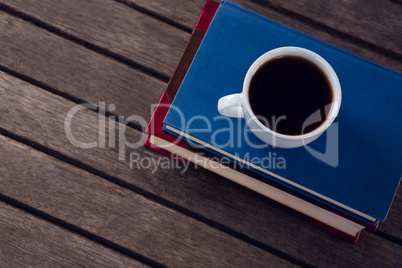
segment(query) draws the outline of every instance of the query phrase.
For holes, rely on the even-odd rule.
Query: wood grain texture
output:
[[[175,0],[173,4],[166,1],[160,0],[151,1],[143,0],[116,0],[118,1],[140,7],[154,13],[167,18],[187,28],[191,28],[195,25],[198,15],[204,6],[205,0],[194,0],[190,1],[186,0]]]
[[[78,165],[89,166],[108,178],[117,179],[144,190],[208,220],[224,226],[256,241],[305,263],[317,266],[337,265],[340,261],[346,265],[369,265],[373,263],[382,263],[391,259],[390,266],[398,262],[399,246],[374,234],[364,231],[358,244],[353,246],[314,227],[297,214],[289,213],[289,210],[235,184],[227,181],[218,176],[195,167],[185,170],[184,166],[169,160],[170,166],[157,168],[152,162],[163,161],[167,159],[152,151],[142,147],[135,149],[126,148],[126,161],[118,161],[119,153],[117,148],[102,148],[82,149],[75,147],[67,140],[64,130],[64,121],[67,113],[76,104],[25,83],[1,72],[0,81],[0,120],[2,128],[20,137],[41,145],[53,151],[60,152]],[[99,115],[89,110],[81,110],[72,118],[72,133],[77,140],[84,142],[99,141]],[[127,140],[133,142],[140,140],[142,134],[128,127],[125,131]],[[35,187],[28,185],[23,187],[21,183],[15,184],[7,180],[14,194],[20,199],[22,188]],[[395,214],[396,224],[401,225],[400,207],[393,207],[391,214]],[[134,164],[130,167],[130,152],[137,159],[145,159],[143,164]],[[106,141],[110,140],[106,128]],[[383,255],[376,254],[379,249]],[[39,202],[32,197],[32,202]],[[39,168],[31,167],[33,171]]]
[[[402,49],[400,45],[402,38],[400,34],[402,27],[402,22],[399,15],[402,14],[402,6],[397,3],[393,3],[388,0],[367,1],[357,0],[326,1],[314,0],[293,0],[289,1],[275,0],[255,0],[251,1],[241,0],[230,0],[233,2],[243,6],[253,6],[252,2],[260,4],[258,8],[250,8],[260,13],[264,9],[274,10],[287,16],[307,20],[311,27],[315,27],[319,24],[355,38],[374,44],[379,47],[392,51],[401,55]],[[203,0],[189,1],[180,0],[167,2],[162,0],[152,1],[151,5],[147,0],[123,0],[135,4],[156,13],[162,14],[170,19],[187,26],[190,27],[194,24],[197,12],[194,10],[200,10],[204,2]]]
[[[2,0],[0,3],[4,3],[21,12],[25,13],[49,24],[64,32],[136,62],[141,65],[146,64],[147,68],[158,72],[168,77],[172,74],[176,66],[177,59],[181,56],[189,37],[189,34],[149,16],[137,11],[117,2],[108,0],[88,0],[84,1],[76,0],[61,0],[57,1],[49,0]]]
[[[0,180],[0,187],[3,195],[13,198],[60,219],[68,222],[91,233],[120,245],[168,267],[264,267],[268,262],[274,266],[289,267],[297,267],[289,262],[198,221],[176,212],[135,193],[69,164],[0,135],[1,162],[5,164],[0,167],[0,171],[3,175]]]
[[[4,3],[16,10],[25,13],[67,33],[92,43],[105,49],[121,55],[145,67],[165,75],[170,75],[178,61],[188,39],[189,35],[162,22],[148,17],[119,3],[111,3],[111,0],[96,0],[86,1],[84,5],[75,3],[79,0],[70,1],[66,0],[56,2],[49,0],[0,0],[0,3]],[[399,17],[402,7],[394,2],[390,5],[384,3],[390,0],[382,0],[378,3],[374,1],[368,2],[356,1],[337,1],[332,3],[327,1],[308,1],[293,1],[289,4],[285,1],[260,1],[232,0],[236,3],[258,13],[324,41],[397,71],[402,72],[401,60],[395,59],[394,55],[386,55],[377,51],[375,47],[368,48],[360,43],[356,44],[355,39],[363,40],[383,49],[388,47],[399,48],[390,51],[401,54],[399,50],[402,36],[398,33],[402,27]],[[204,0],[190,1],[179,0],[175,1],[120,0],[124,2],[128,2],[159,16],[180,23],[191,30],[204,4]],[[334,28],[342,34],[335,34],[324,27]],[[361,9],[353,9],[358,5],[362,6],[364,10],[363,14],[359,13]],[[289,9],[291,13],[281,11],[277,10]],[[349,34],[350,38],[344,37],[342,33]],[[310,14],[313,21],[306,19]],[[264,2],[265,6],[254,2]],[[304,14],[294,16],[300,11]],[[326,9],[327,5],[331,5],[331,9]],[[114,14],[117,8],[119,15]],[[327,16],[328,11],[332,14]],[[326,27],[317,26],[318,24]]]
[[[324,25],[365,41],[374,44],[379,47],[395,52],[401,56],[402,54],[402,48],[400,45],[402,42],[402,22],[401,18],[402,10],[402,6],[387,0],[368,1],[354,0],[325,1],[297,0],[284,1],[278,0],[258,0],[258,1],[271,7],[281,9],[295,13],[308,19]]]
[[[402,73],[402,67],[401,60],[397,60],[392,55],[386,56],[379,52],[374,48],[370,48],[360,45],[355,42],[356,38],[369,42],[375,46],[381,47],[385,49],[392,47],[390,50],[400,54],[401,35],[395,34],[401,31],[401,20],[398,20],[402,6],[394,3],[389,5],[389,0],[373,1],[321,1],[317,0],[313,1],[282,1],[258,0],[254,1],[240,0],[233,0],[231,1],[249,9],[262,15],[336,46]],[[187,11],[203,5],[204,0],[190,1],[168,1],[158,0],[154,1],[150,4],[144,0],[127,0],[151,11],[165,16],[178,22],[183,21],[187,27],[192,27],[197,17],[199,12],[193,13],[192,16]],[[342,34],[334,36],[332,32],[328,32],[326,28],[330,27]],[[359,13],[360,9],[355,6],[362,6],[366,13],[364,19],[361,19],[363,15]],[[381,4],[381,16],[377,16],[376,10]],[[327,12],[331,12],[331,18],[326,16]],[[327,5],[331,6],[332,10],[327,10]],[[347,33],[350,37],[344,37],[343,33]],[[390,14],[391,19],[388,19],[386,14]],[[315,9],[309,11],[310,6]],[[325,27],[318,26],[317,24],[324,25]],[[384,48],[383,42],[387,44]],[[305,8],[299,8],[300,5]]]
[[[102,101],[116,106],[115,114],[129,116],[136,113],[149,120],[150,114],[150,104],[157,102],[165,86],[165,83],[144,73],[110,59],[48,32],[31,24],[4,13],[0,11],[0,64],[13,71],[29,77],[33,80],[65,95],[82,101],[97,104]]]
[[[144,264],[80,236],[74,233],[45,221],[0,201],[0,267],[149,267]]]

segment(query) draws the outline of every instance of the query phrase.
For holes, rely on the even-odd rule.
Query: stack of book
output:
[[[361,231],[365,228],[375,231],[380,221],[384,222],[401,179],[402,140],[401,127],[393,118],[401,113],[402,89],[402,78],[400,74],[354,55],[245,9],[228,1],[219,2],[207,0],[196,24],[186,49],[171,80],[162,95],[147,128],[148,137],[145,146],[181,161],[190,161],[306,215],[310,217],[312,223],[352,243],[356,243]],[[332,66],[338,75],[342,89],[342,105],[336,122],[317,140],[305,147],[290,149],[275,148],[264,144],[247,129],[244,119],[222,117],[216,108],[220,97],[241,92],[244,78],[249,67],[259,56],[272,49],[284,46],[298,46],[312,50],[324,57]]]

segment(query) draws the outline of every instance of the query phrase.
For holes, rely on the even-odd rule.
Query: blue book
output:
[[[236,5],[228,1],[222,1],[174,100],[164,120],[164,129],[177,136],[228,159],[255,172],[367,223],[374,224],[379,220],[383,221],[386,217],[401,179],[402,171],[402,137],[401,133],[402,101],[402,75],[271,20]],[[309,49],[319,54],[331,64],[338,76],[342,90],[342,103],[338,117],[328,130],[319,138],[307,146],[293,149],[284,149],[272,147],[262,142],[248,130],[244,119],[230,118],[221,116],[216,108],[219,98],[231,94],[241,92],[244,78],[249,67],[259,56],[270,50],[283,46],[297,46]],[[327,139],[333,142],[328,144]]]

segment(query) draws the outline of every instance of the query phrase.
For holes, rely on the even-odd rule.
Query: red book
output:
[[[177,67],[160,99],[158,104],[156,107],[146,130],[147,133],[161,138],[167,141],[174,142],[178,142],[177,146],[186,147],[186,143],[183,141],[178,141],[178,138],[162,130],[163,125],[163,121],[170,106],[191,63],[193,58],[196,53],[198,48],[219,5],[218,1],[208,0],[205,3],[204,8],[199,16],[194,28],[190,39]],[[145,146],[161,153],[165,155],[182,161],[182,159],[178,158],[167,151],[149,142],[149,135],[146,141]]]

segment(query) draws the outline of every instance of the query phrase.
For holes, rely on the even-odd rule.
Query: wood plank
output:
[[[98,54],[50,33],[31,24],[4,13],[0,11],[0,39],[2,43],[0,47],[0,65],[28,77],[28,81],[33,81],[37,83],[78,101],[89,102],[97,104],[101,101],[116,105],[115,114],[129,116],[136,113],[146,118],[150,118],[150,103],[156,103],[165,87],[165,83],[142,72]]]
[[[401,34],[402,24],[401,16],[402,12],[402,5],[386,0],[367,1],[357,0],[322,1],[300,0],[280,1],[282,0],[261,0],[260,2],[270,7],[297,14],[305,18],[354,37],[376,45],[377,46],[394,52],[399,54],[399,59],[402,55],[402,48],[400,45],[402,42],[402,36]]]
[[[178,29],[117,2],[108,0],[89,0],[85,1],[75,0],[61,0],[56,2],[51,0],[2,0],[0,3],[6,4],[14,9],[28,14],[39,20],[43,21],[64,32],[73,35],[78,38],[134,61],[140,65],[146,64],[147,69],[160,73],[166,77],[170,77],[176,66],[177,59],[181,56],[190,34]]]
[[[151,12],[165,17],[174,22],[191,29],[195,24],[198,16],[204,5],[205,0],[195,0],[191,1],[185,0],[166,1],[160,0],[149,1],[145,0],[116,0],[124,3],[124,2],[135,7],[139,7],[147,10]]]
[[[64,122],[66,115],[76,104],[37,88],[0,72],[0,120],[3,130],[39,146],[53,154],[62,154],[75,164],[90,169],[95,173],[124,185],[128,188],[139,189],[149,196],[157,196],[165,203],[171,203],[187,213],[211,222],[231,232],[238,233],[261,246],[275,249],[302,262],[316,266],[322,266],[339,262],[358,265],[368,265],[384,263],[390,259],[390,265],[397,263],[400,246],[381,238],[374,234],[364,231],[357,245],[352,246],[314,227],[298,215],[291,213],[285,208],[237,185],[229,182],[218,176],[195,167],[186,169],[171,160],[168,166],[156,168],[152,161],[163,161],[167,159],[152,151],[142,147],[135,149],[127,148],[125,161],[119,161],[119,150],[108,145],[104,148],[81,149],[73,146],[65,137]],[[99,115],[89,110],[82,110],[72,117],[73,134],[76,139],[83,142],[99,141]],[[125,132],[127,139],[132,142],[140,140],[142,134],[131,128],[126,128]],[[393,207],[390,214],[395,214],[396,224],[401,225],[401,207]],[[144,159],[142,165],[130,164],[129,153],[134,155],[134,159]],[[8,180],[13,193],[21,187]],[[101,131],[107,142],[110,137],[106,128],[105,133]],[[379,250],[384,254],[376,254]],[[105,126],[110,126],[107,120]],[[399,188],[398,196],[402,193]],[[17,192],[14,196],[21,196]]]
[[[28,205],[110,241],[165,266],[174,267],[226,267],[230,265],[237,267],[263,267],[268,263],[274,266],[297,267],[291,263],[287,261],[187,216],[167,208],[142,196],[76,167],[3,136],[0,136],[1,160],[3,164],[0,168],[2,175],[0,186],[3,195],[16,199]]]
[[[163,23],[122,5],[105,0],[87,1],[83,4],[76,4],[76,0],[72,1],[64,0],[56,3],[50,0],[43,1],[39,0],[0,0],[0,3],[4,3],[16,10],[33,17],[67,33],[92,43],[104,49],[109,50],[143,66],[165,75],[170,75],[178,61],[188,39],[188,34],[171,27]],[[397,71],[402,72],[401,60],[396,59],[394,55],[385,55],[374,48],[369,48],[364,44],[353,42],[357,38],[370,42],[377,47],[382,47],[384,43],[395,48],[400,48],[400,35],[393,34],[402,26],[400,20],[394,20],[395,16],[399,15],[400,5],[395,8],[382,2],[389,0],[382,0],[381,14],[389,12],[392,21],[388,21],[388,16],[379,16],[375,14],[365,14],[365,19],[361,19],[362,15],[355,16],[358,9],[350,9],[348,2],[338,1],[330,5],[337,5],[330,17],[331,24],[326,27],[335,27],[339,25],[341,33],[347,28],[346,34],[351,34],[351,38],[336,36],[321,27],[317,28],[315,23],[285,15],[275,9],[244,0],[233,0],[238,4],[272,19],[334,45]],[[166,17],[179,23],[184,22],[187,28],[192,28],[202,8],[204,0],[190,1],[157,1],[129,0],[142,9],[148,9],[159,16]],[[321,13],[319,7],[325,3],[321,1],[310,1],[315,8],[311,15],[318,23],[325,24],[328,17],[321,15],[328,11],[324,8]],[[376,2],[360,3],[366,12],[377,9],[380,4]],[[292,4],[283,4],[294,12],[298,12],[298,1],[292,1]],[[271,1],[270,5],[277,6],[285,1]],[[113,16],[115,10],[119,10],[119,16]],[[350,10],[347,12],[334,13],[340,10]],[[365,29],[371,30],[360,36]],[[144,23],[145,25],[133,27],[139,23]],[[140,18],[143,22],[138,22]]]
[[[50,223],[2,202],[0,202],[0,263],[0,267],[75,267],[79,266],[86,267],[149,267],[144,264],[78,235],[65,229]]]
[[[276,10],[276,11],[290,17],[295,17],[301,20],[306,20],[310,27],[317,27],[317,24],[324,26],[328,30],[333,29],[341,34],[346,34],[354,38],[366,41],[377,46],[398,53],[401,57],[402,51],[400,44],[402,41],[402,36],[397,34],[401,32],[402,22],[399,15],[402,14],[402,7],[400,4],[391,2],[388,0],[366,1],[358,0],[325,1],[315,0],[293,0],[289,1],[275,0],[256,0],[252,1],[240,0],[233,0],[231,1],[244,6],[253,6],[251,2],[260,3],[258,8],[249,8],[260,13],[264,9]],[[176,22],[190,27],[194,24],[197,14],[196,10],[202,7],[204,0],[190,1],[169,1],[157,0],[151,2],[144,0],[123,0],[167,17]]]

